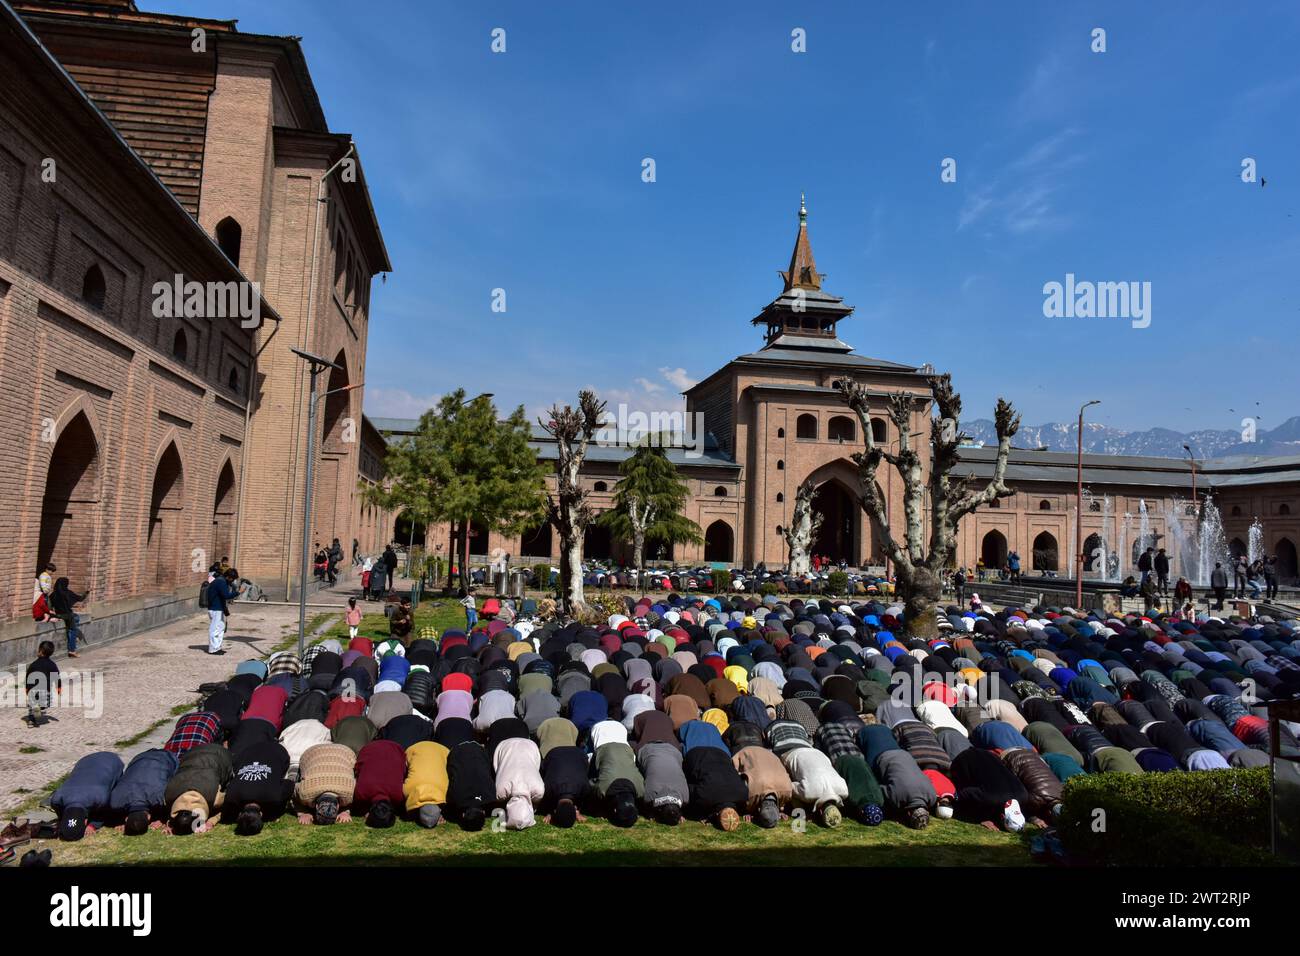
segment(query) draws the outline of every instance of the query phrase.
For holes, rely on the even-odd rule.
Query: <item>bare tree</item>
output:
[[[812,482],[806,481],[797,490],[790,523],[783,534],[789,550],[788,570],[791,575],[799,575],[808,573],[810,569],[810,551],[813,540],[822,524],[824,516],[820,513],[812,513],[812,502],[816,489]]]
[[[859,502],[875,527],[894,566],[898,591],[913,633],[926,637],[935,627],[933,608],[941,596],[943,576],[956,555],[956,530],[961,519],[983,505],[1014,493],[1003,483],[1012,438],[1018,430],[1021,419],[1010,403],[999,397],[995,412],[998,449],[992,478],[980,491],[972,490],[973,474],[953,479],[952,472],[958,464],[958,449],[969,437],[960,431],[961,397],[953,389],[949,373],[927,377],[937,414],[930,421],[931,462],[928,482],[924,474],[922,453],[914,444],[909,422],[916,395],[901,392],[890,395],[888,413],[899,437],[897,453],[889,451],[874,441],[867,390],[858,382],[843,380],[838,385],[843,401],[857,414],[867,449],[852,456],[859,469]],[[903,535],[901,543],[892,532],[885,494],[876,476],[882,460],[895,468],[903,483]],[[930,531],[926,540],[925,521],[927,498],[930,508]]]
[[[539,424],[557,443],[557,493],[549,498],[549,520],[559,534],[561,549],[561,590],[565,612],[572,615],[582,608],[584,601],[582,570],[582,551],[584,532],[594,517],[586,502],[586,492],[578,482],[590,442],[602,423],[606,406],[591,390],[582,390],[577,407],[553,405],[546,418],[539,419]]]

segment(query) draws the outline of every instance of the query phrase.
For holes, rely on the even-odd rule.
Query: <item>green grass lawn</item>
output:
[[[222,824],[204,834],[176,838],[158,830],[130,839],[108,829],[74,844],[50,841],[55,865],[308,865],[315,863],[370,865],[444,865],[651,866],[655,865],[940,866],[964,865],[1015,866],[1030,863],[1023,838],[955,821],[933,821],[925,830],[914,831],[891,821],[872,829],[849,821],[832,831],[810,822],[801,834],[787,823],[768,831],[747,823],[731,834],[698,822],[684,821],[674,828],[643,819],[633,828],[623,831],[602,820],[588,819],[567,832],[540,822],[530,830],[468,833],[445,821],[432,831],[404,821],[385,831],[368,828],[360,820],[326,827],[302,825],[287,814],[254,837],[235,836],[233,824]]]

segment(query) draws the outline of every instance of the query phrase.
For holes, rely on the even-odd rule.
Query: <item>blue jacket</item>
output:
[[[730,758],[731,753],[716,726],[703,720],[693,720],[685,723],[679,728],[678,733],[683,745],[684,752],[688,754],[694,749],[702,747],[713,747],[720,750]]]
[[[165,807],[164,796],[167,784],[178,768],[178,757],[171,752],[161,749],[151,749],[138,754],[130,763],[112,790],[109,801],[110,808],[116,813],[124,815],[136,811],[155,811]]]
[[[91,754],[79,759],[64,782],[51,797],[50,806],[62,815],[66,809],[76,807],[89,811],[102,810],[108,807],[111,793],[123,773],[122,759],[115,753],[105,751]]]
[[[228,612],[228,604],[234,595],[223,576],[217,576],[209,585],[207,594],[208,602],[208,610],[213,611]]]

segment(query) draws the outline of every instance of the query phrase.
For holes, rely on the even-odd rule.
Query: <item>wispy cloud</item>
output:
[[[958,231],[982,222],[993,228],[1000,228],[1016,236],[1062,228],[1069,224],[1069,216],[1060,210],[1054,202],[1055,194],[1062,188],[1064,171],[1081,164],[1087,155],[1079,151],[1070,152],[1067,147],[1080,135],[1077,128],[1067,127],[1035,142],[1006,165],[1006,173],[977,188],[968,196],[958,214]]]

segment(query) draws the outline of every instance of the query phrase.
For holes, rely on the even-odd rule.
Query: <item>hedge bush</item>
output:
[[[848,590],[849,579],[847,573],[843,571],[833,571],[827,577],[826,585],[827,593],[834,595],[845,595]]]
[[[769,582],[765,582],[759,586],[758,593],[763,597],[777,595],[779,591],[778,587],[773,583]]]
[[[547,563],[538,563],[533,566],[534,587],[541,590],[547,590],[551,589],[551,584],[552,574],[551,565]]]
[[[1066,851],[1087,861],[1100,864],[1161,866],[1252,865],[1270,861],[1270,771],[1266,768],[1207,771],[1133,774],[1113,773],[1078,775],[1066,782],[1058,831]],[[1095,829],[1098,809],[1105,811],[1104,828]]]

